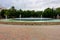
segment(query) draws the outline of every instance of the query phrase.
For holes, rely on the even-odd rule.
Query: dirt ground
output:
[[[42,26],[38,25],[12,25],[0,24],[0,40],[60,40],[60,25],[40,25]]]

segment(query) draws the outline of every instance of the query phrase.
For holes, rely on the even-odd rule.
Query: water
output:
[[[14,20],[12,19],[8,21],[13,22],[60,22],[60,19],[47,19],[43,18],[45,19],[29,19],[31,20],[27,19],[29,20],[25,19],[18,20]]]
[[[21,18],[21,15],[19,15],[19,18]]]
[[[43,17],[41,14],[41,19]]]
[[[7,18],[7,14],[5,17],[6,21],[8,17]]]
[[[7,22],[60,22],[60,19],[56,19],[48,18],[15,18],[13,19],[6,19],[8,20],[4,19],[1,19],[0,21]]]
[[[19,15],[19,19],[21,19],[21,15]]]
[[[21,15],[19,15],[19,18],[7,19],[7,16],[5,16],[6,19],[2,19],[2,20],[0,20],[0,21],[4,21],[4,22],[60,22],[60,19],[52,19],[52,18],[43,18],[42,14],[40,18],[21,18]],[[6,19],[7,19],[7,20]]]
[[[51,20],[51,18],[15,18],[12,20],[24,21],[40,21]]]

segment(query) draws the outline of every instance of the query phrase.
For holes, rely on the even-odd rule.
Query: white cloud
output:
[[[10,8],[8,7],[14,6],[18,9],[31,10],[42,10],[48,7],[52,7],[50,8],[55,7],[60,7],[60,0],[0,0],[0,4],[4,6],[5,7]]]

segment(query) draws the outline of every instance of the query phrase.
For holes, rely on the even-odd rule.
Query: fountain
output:
[[[8,17],[7,16],[6,14],[5,17],[6,21]]]
[[[19,16],[19,17],[21,21],[21,13]]]
[[[21,15],[19,15],[19,18],[21,18]]]
[[[41,19],[43,17],[41,14]]]
[[[42,14],[40,18],[21,18],[21,15],[19,15],[19,18],[14,18],[14,20],[21,21],[42,21],[47,20],[51,20],[51,18],[43,18]]]
[[[42,21],[43,18],[42,14],[40,18],[41,18]]]
[[[57,14],[57,19],[59,19],[59,14]]]

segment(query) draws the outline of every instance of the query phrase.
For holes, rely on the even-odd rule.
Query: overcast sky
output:
[[[27,10],[43,10],[48,7],[53,8],[60,7],[60,0],[0,0],[0,6],[7,7],[5,8],[10,8],[11,6],[15,6],[16,9],[20,9]]]

